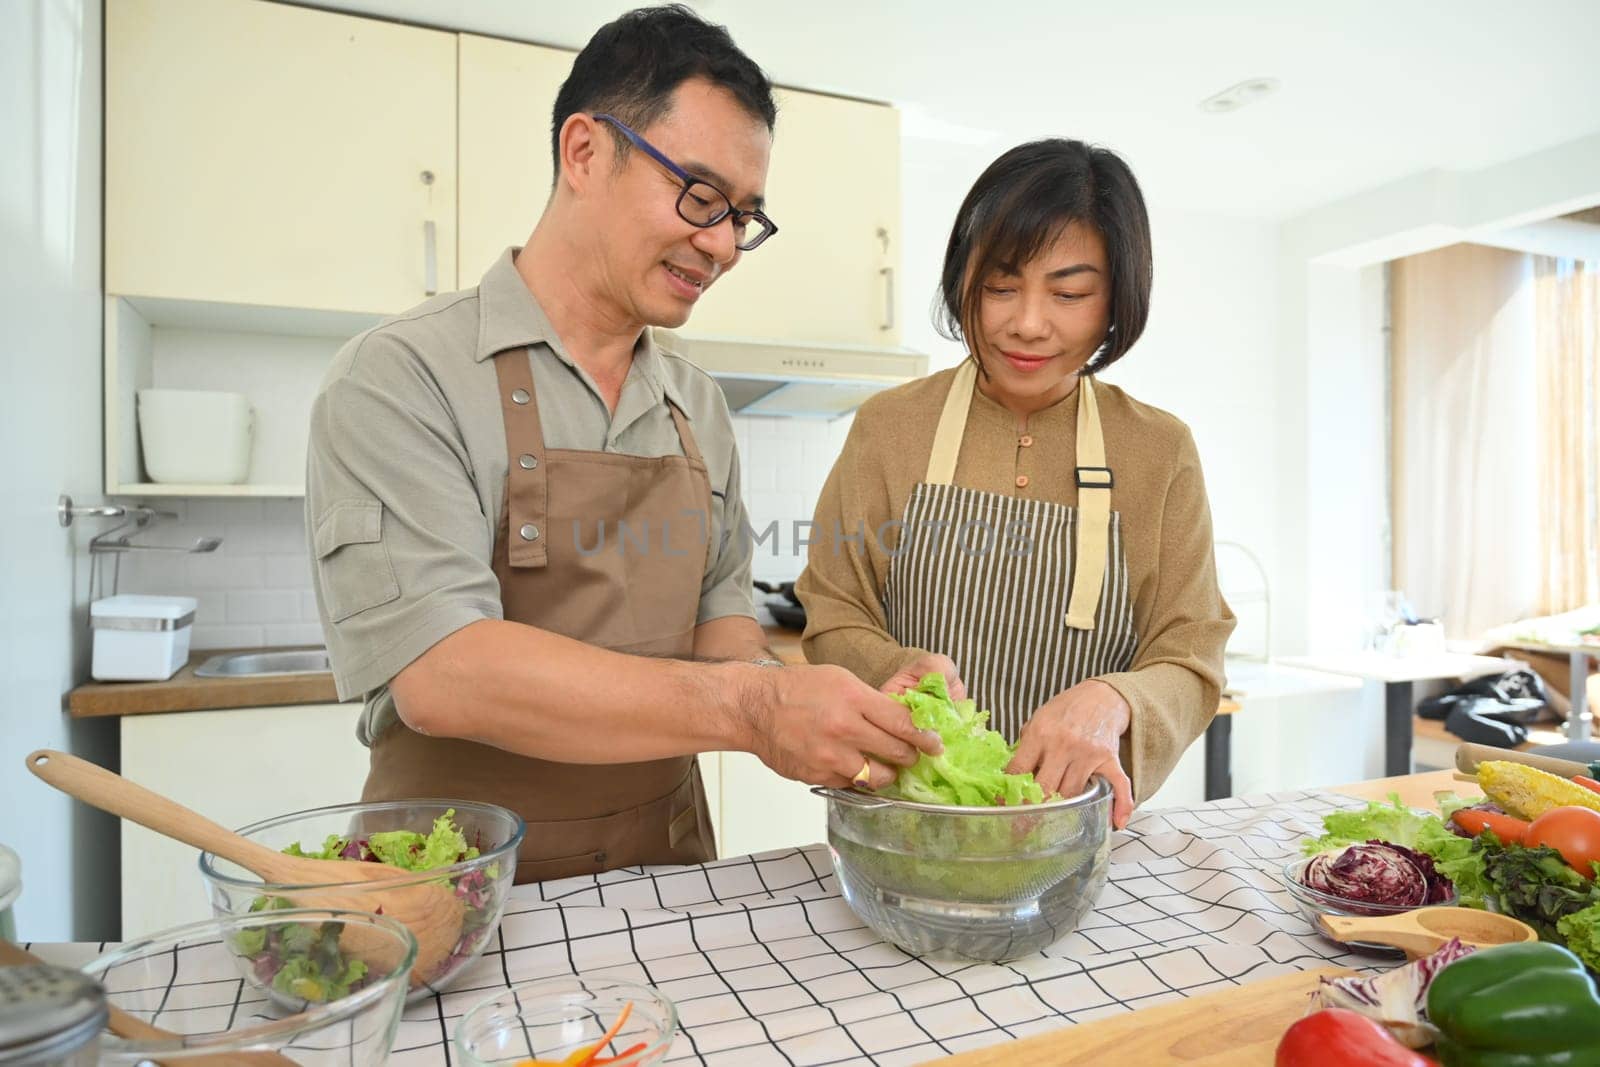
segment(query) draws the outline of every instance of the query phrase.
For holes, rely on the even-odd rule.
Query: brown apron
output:
[[[494,357],[507,437],[509,473],[493,551],[493,568],[500,583],[504,617],[616,651],[683,658],[691,654],[707,552],[711,493],[706,467],[684,415],[668,401],[684,456],[641,457],[594,451],[545,449],[528,349],[517,347]],[[459,798],[500,804],[519,813],[528,823],[515,877],[518,883],[595,873],[628,865],[702,863],[717,855],[703,785],[693,755],[623,764],[574,765],[529,758],[475,742],[422,736],[399,723],[374,741],[364,801],[423,797]]]

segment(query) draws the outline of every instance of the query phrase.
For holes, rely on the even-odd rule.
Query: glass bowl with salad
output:
[[[462,906],[462,931],[445,958],[431,967],[431,972],[412,975],[411,999],[448,987],[481,952],[496,932],[515,876],[517,852],[526,830],[523,820],[512,811],[492,804],[455,800],[421,799],[337,805],[290,814],[245,826],[237,832],[255,842],[292,855],[386,863],[414,873],[416,879],[395,881],[394,886],[430,884],[448,886]],[[290,886],[266,883],[252,872],[206,851],[198,862],[215,913],[218,917],[247,915],[294,907],[332,906],[365,883],[334,883]],[[274,938],[263,946],[256,962],[264,971],[291,971],[305,965],[300,947]]]
[[[454,1045],[458,1060],[467,1067],[552,1067],[563,1064],[573,1067],[636,1067],[660,1061],[667,1055],[679,1027],[674,1003],[653,987],[609,977],[578,975],[528,982],[500,991],[469,1010],[455,1028]]]
[[[293,1063],[309,1067],[374,1067],[385,1063],[399,1022],[417,946],[410,930],[394,919],[362,912],[315,909],[291,909],[216,918],[169,929],[118,945],[81,968],[104,988],[110,1006],[155,1029],[139,1035],[123,1030],[103,1036],[99,1064],[126,1067],[155,1063]],[[294,946],[297,967],[272,969],[263,950],[269,944]]]
[[[939,732],[945,751],[901,770],[895,782],[878,791],[815,789],[828,799],[827,838],[840,892],[849,906],[877,935],[913,955],[987,962],[1011,960],[1040,950],[1071,933],[1094,905],[1106,881],[1109,863],[1112,790],[1104,778],[1096,777],[1075,797],[1046,796],[1031,774],[1005,773],[1014,751],[971,700],[952,700],[942,675],[929,674],[896,699],[908,707],[917,728]]]

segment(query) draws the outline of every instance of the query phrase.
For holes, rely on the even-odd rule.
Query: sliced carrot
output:
[[[628,1002],[624,1007],[616,1020],[594,1046],[590,1047],[582,1058],[573,1062],[570,1057],[568,1063],[573,1067],[588,1067],[601,1050],[614,1038],[626,1021],[631,1013],[632,1003]]]
[[[589,1067],[604,1067],[628,1058],[643,1050],[647,1047],[647,1042],[639,1042],[613,1057],[590,1060]]]
[[[1451,817],[1452,821],[1475,837],[1481,835],[1485,829],[1493,831],[1502,842],[1511,843],[1522,843],[1530,825],[1527,821],[1517,819],[1509,815],[1473,810],[1462,809],[1455,812]]]

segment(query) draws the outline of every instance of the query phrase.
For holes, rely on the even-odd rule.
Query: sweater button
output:
[[[1029,484],[1030,480],[1028,476],[1024,475],[1019,475],[1015,480],[1015,485],[1019,488],[1026,488]]]
[[[1034,442],[1032,435],[1024,434],[1019,438],[1019,445],[1022,447],[1030,447]]]

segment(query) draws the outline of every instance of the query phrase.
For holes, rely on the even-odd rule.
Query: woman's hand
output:
[[[1131,708],[1117,691],[1105,683],[1091,678],[1061,693],[1039,708],[1022,729],[1014,758],[1006,770],[1013,773],[1032,772],[1047,796],[1055,791],[1069,797],[1084,790],[1093,774],[1103,774],[1113,789],[1112,821],[1117,830],[1125,826],[1134,808],[1131,783],[1119,760],[1120,739],[1130,726]]]
[[[948,656],[934,653],[924,653],[901,668],[880,687],[880,692],[890,695],[897,695],[916,686],[924,674],[939,673],[944,675],[949,695],[952,701],[965,699],[966,691],[955,664]]]

